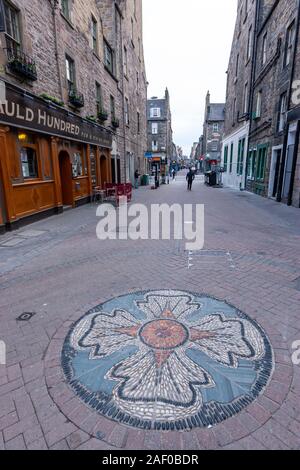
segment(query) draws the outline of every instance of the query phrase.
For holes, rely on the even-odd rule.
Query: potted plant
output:
[[[89,115],[85,117],[87,118],[86,119],[89,121],[94,122],[92,123],[97,123],[97,118],[93,115]]]
[[[102,107],[98,113],[98,119],[102,122],[106,121],[108,118],[108,112],[104,109]]]
[[[112,119],[112,125],[115,129],[119,128],[120,124],[120,122],[118,118],[114,117]]]
[[[43,99],[50,102],[62,107],[63,105],[64,107],[64,102],[52,96],[45,93],[43,93],[39,96]]]
[[[80,108],[84,107],[84,97],[82,93],[77,92],[77,90],[75,89],[71,89],[69,92],[69,100],[72,105],[78,108]]]

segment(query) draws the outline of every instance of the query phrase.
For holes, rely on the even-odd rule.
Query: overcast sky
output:
[[[184,152],[189,156],[191,148],[193,142],[197,141],[202,133],[205,97],[208,90],[210,90],[212,102],[224,102],[226,89],[226,75],[237,10],[237,0],[143,0],[144,16],[144,45],[147,77],[149,84],[148,97],[156,96],[163,97],[166,85],[169,89],[173,122],[174,142],[184,148]]]

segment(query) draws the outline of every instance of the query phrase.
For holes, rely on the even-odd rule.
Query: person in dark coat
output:
[[[135,172],[135,189],[138,189],[139,185],[139,179],[140,175],[137,169]]]
[[[188,173],[187,174],[186,179],[188,183],[188,190],[190,190],[191,192],[192,188],[193,182],[195,178],[195,173],[190,169]]]

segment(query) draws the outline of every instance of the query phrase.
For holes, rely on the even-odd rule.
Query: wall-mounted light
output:
[[[27,134],[23,133],[19,133],[21,134],[18,134],[18,137],[19,141],[24,142],[22,141],[26,141],[28,137]]]

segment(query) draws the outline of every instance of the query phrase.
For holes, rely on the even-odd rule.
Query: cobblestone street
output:
[[[0,252],[1,294],[0,299],[1,321],[0,339],[7,344],[7,366],[0,365],[0,449],[187,449],[300,449],[300,367],[292,364],[292,344],[300,338],[300,223],[298,211],[246,192],[207,188],[198,180],[191,193],[186,190],[185,181],[179,177],[177,181],[156,191],[142,188],[134,192],[133,201],[147,204],[160,203],[205,203],[205,248],[189,256],[182,241],[99,241],[96,237],[96,204],[89,204],[0,236]],[[123,320],[117,331],[128,339],[127,348],[136,338],[137,332],[132,315],[124,314],[124,309],[133,294],[146,291],[193,292],[196,298],[216,299],[217,305],[230,305],[244,314],[240,320],[251,337],[259,334],[271,346],[272,354],[264,359],[264,367],[271,361],[267,384],[255,398],[226,416],[218,409],[212,426],[199,425],[193,419],[186,425],[153,427],[126,420],[126,415],[103,409],[93,399],[87,405],[87,387],[93,388],[92,380],[86,380],[84,392],[71,384],[62,357],[63,348],[67,364],[71,357],[73,370],[80,370],[89,358],[70,352],[81,329],[70,338],[71,326],[97,305],[106,304],[106,308],[120,309]],[[182,346],[188,337],[197,343],[200,334],[194,326],[190,332],[172,317],[176,309],[171,300],[162,314],[164,318],[139,333],[145,350],[149,347],[156,349],[156,361],[161,365],[171,353],[160,351]],[[127,379],[135,365],[119,355],[110,343],[114,365],[123,360],[116,369],[127,366]],[[151,309],[138,293],[137,303],[143,311]],[[237,359],[245,368],[238,380],[250,373],[245,360]],[[90,338],[87,334],[79,343],[79,351]],[[257,345],[257,357],[261,340],[258,336],[252,343]],[[213,375],[215,384],[220,385],[224,380]],[[117,384],[106,378],[107,388]],[[99,334],[107,326],[99,323]],[[128,416],[134,406],[129,400]],[[174,336],[167,338],[170,326]],[[95,345],[96,332],[90,344]]]

